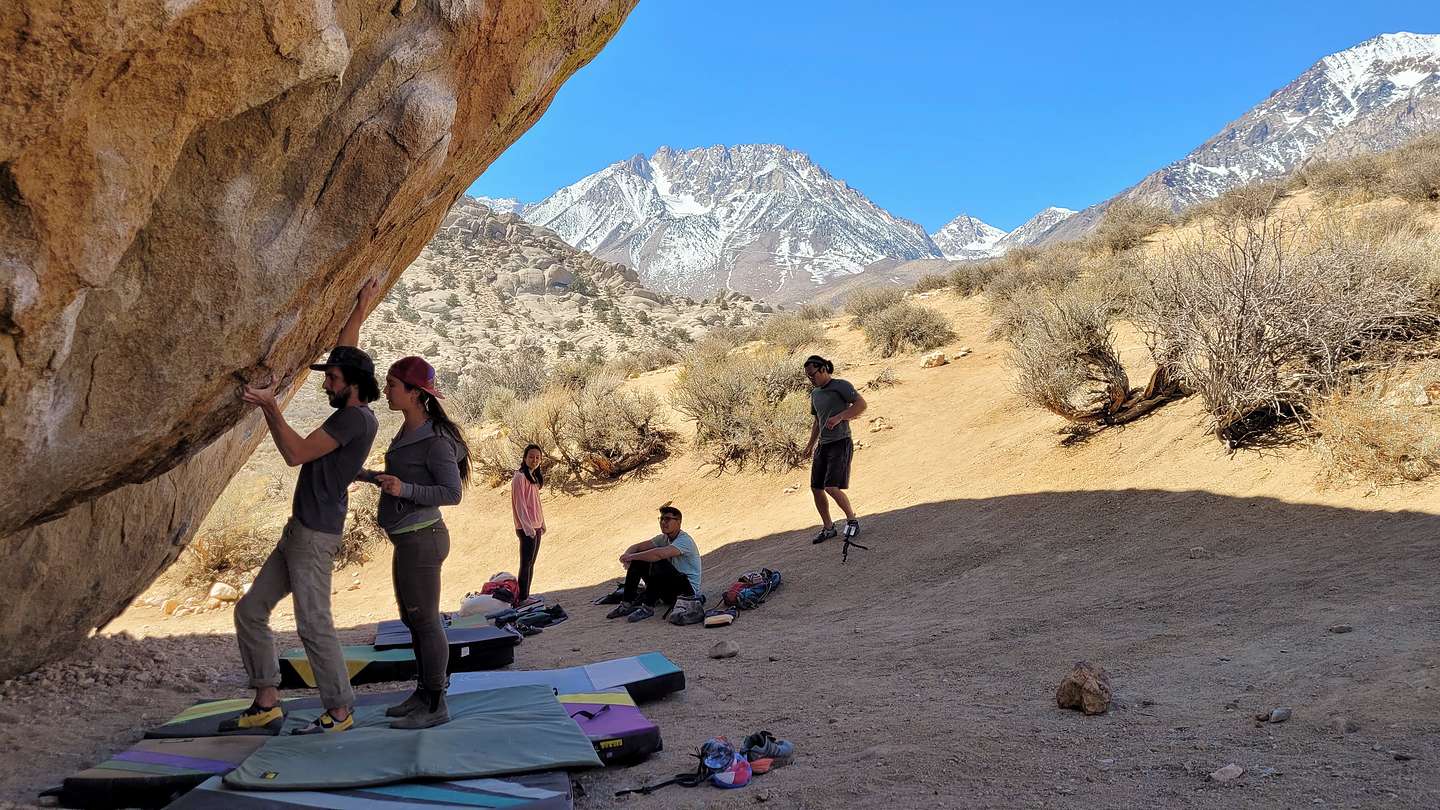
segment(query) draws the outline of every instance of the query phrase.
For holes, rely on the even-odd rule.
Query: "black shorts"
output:
[[[819,489],[834,487],[844,490],[848,487],[851,460],[853,453],[853,440],[848,437],[843,439],[820,444],[816,450],[812,460],[811,481],[811,489]]]

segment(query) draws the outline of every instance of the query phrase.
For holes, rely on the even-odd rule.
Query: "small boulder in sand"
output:
[[[1234,781],[1244,774],[1245,770],[1241,766],[1231,763],[1208,775],[1211,780],[1221,784],[1227,784]]]
[[[209,594],[209,598],[227,602],[233,602],[238,600],[242,594],[233,586],[224,582],[215,582],[210,589]]]
[[[937,351],[926,355],[921,359],[921,368],[931,368],[945,365],[949,362],[944,352]]]
[[[739,652],[738,647],[735,643],[727,639],[719,642],[710,649],[709,656],[715,659],[721,659],[735,657]]]
[[[1103,668],[1084,661],[1078,661],[1057,688],[1056,699],[1060,708],[1072,708],[1082,711],[1088,715],[1103,714],[1109,709],[1112,693],[1108,674]]]
[[[174,615],[180,606],[179,600],[172,597],[164,601],[162,605],[162,610],[165,615]]]

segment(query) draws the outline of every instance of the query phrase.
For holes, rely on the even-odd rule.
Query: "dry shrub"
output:
[[[947,279],[950,289],[958,295],[968,297],[978,294],[983,291],[994,278],[999,271],[1000,263],[993,260],[962,263],[956,267],[948,274]]]
[[[725,327],[709,331],[689,348],[686,358],[697,357],[709,360],[725,357],[734,350],[748,342],[752,339],[752,331]]]
[[[1150,236],[1164,228],[1175,224],[1175,215],[1169,210],[1160,206],[1126,200],[1118,200],[1107,208],[1099,225],[1089,240],[1089,244],[1096,250],[1113,254],[1136,248]]]
[[[801,358],[773,347],[754,353],[740,352],[723,356],[692,354],[671,391],[672,406],[696,425],[695,444],[708,462],[721,471],[754,465],[762,469],[792,469],[804,461],[803,450],[813,420],[809,412],[808,383],[803,375]]]
[[[543,464],[550,479],[559,486],[590,485],[613,479],[665,457],[675,437],[662,418],[658,399],[648,392],[637,393],[624,390],[620,375],[601,374],[578,386],[549,388],[534,398],[510,400],[497,415],[501,424],[499,434],[479,443],[475,451],[475,469],[495,486],[502,484],[518,466],[524,448],[531,443],[540,446],[546,458]]]
[[[1383,195],[1387,182],[1387,172],[1384,161],[1375,154],[1362,154],[1345,160],[1319,160],[1308,163],[1295,173],[1293,182],[1296,186],[1310,189],[1321,200],[1331,204],[1361,202]]]
[[[826,320],[834,316],[834,311],[831,307],[814,303],[810,303],[801,306],[794,311],[794,315],[805,320],[816,321]]]
[[[1256,219],[1268,215],[1276,203],[1286,193],[1286,184],[1276,181],[1262,181],[1232,189],[1212,200],[1191,207],[1184,212],[1183,221],[1189,223],[1205,219],[1212,219],[1225,222],[1241,219]]]
[[[869,390],[878,390],[900,384],[901,382],[893,368],[887,366],[882,368],[876,375],[876,376],[865,384],[865,388]]]
[[[761,340],[792,352],[805,347],[819,347],[829,342],[825,336],[826,331],[823,325],[814,320],[803,318],[796,314],[772,316],[757,328],[757,337]]]
[[[676,364],[682,360],[683,356],[678,350],[665,346],[655,346],[636,352],[629,352],[619,355],[608,362],[605,369],[625,377],[632,377],[639,374]]]
[[[1432,226],[1422,215],[1422,207],[1390,202],[1378,202],[1356,210],[1332,213],[1324,226],[1331,231],[1348,233],[1356,240],[1373,245],[1379,245],[1395,240],[1413,240],[1420,239],[1432,231]]]
[[[869,317],[883,310],[900,303],[905,298],[905,291],[895,287],[871,287],[856,291],[847,298],[844,307],[847,314],[851,315],[857,327],[863,327]]]
[[[242,574],[260,566],[279,541],[278,529],[259,526],[255,518],[255,510],[239,507],[232,504],[212,510],[178,561],[177,567],[183,582],[188,585],[207,588],[216,581],[224,581],[238,585]]]
[[[1434,328],[1413,278],[1407,278],[1395,262],[1359,243],[1320,234],[1301,234],[1272,218],[1201,232],[1199,238],[1166,251],[1147,262],[1146,273],[1151,292],[1140,320],[1157,363],[1204,399],[1215,435],[1232,444],[1270,426],[1276,417],[1304,416],[1307,404],[1334,389],[1346,363],[1363,357],[1383,343]]]
[[[908,351],[928,351],[955,339],[955,334],[947,318],[936,310],[908,302],[894,305],[872,314],[861,324],[868,347],[879,351],[882,357],[889,357]]]
[[[380,490],[377,486],[366,484],[352,486],[349,493],[348,518],[343,532],[341,545],[334,564],[336,571],[352,565],[362,565],[369,561],[380,544],[389,540],[377,521]]]
[[[1063,243],[1041,249],[1029,248],[1009,251],[1005,256],[991,262],[995,274],[984,289],[993,309],[1003,304],[1021,290],[1039,289],[1060,290],[1072,282],[1081,272],[1086,255],[1084,247],[1071,243]]]
[[[1429,135],[1411,142],[1396,150],[1389,164],[1389,191],[1394,195],[1411,202],[1431,202],[1440,201],[1440,135]]]
[[[925,274],[918,279],[912,287],[912,290],[917,293],[930,291],[944,289],[950,285],[950,281],[946,275],[938,274]]]
[[[1416,409],[1404,407],[1386,401],[1382,396],[1359,393],[1343,394],[1337,391],[1319,401],[1312,409],[1311,427],[1315,435],[1314,442],[1322,457],[1330,463],[1321,478],[1331,482],[1366,482],[1383,485],[1422,480],[1440,469],[1440,433],[1433,417]]]
[[[1397,276],[1410,280],[1416,287],[1427,306],[1433,311],[1440,307],[1440,233],[1432,233],[1420,238],[1393,238],[1372,247],[1378,261],[1386,263]]]
[[[1116,352],[1111,327],[1115,309],[1103,292],[1073,287],[1058,294],[1033,290],[1021,292],[1014,301],[1020,312],[1010,337],[1012,347],[1009,359],[1017,371],[1016,390],[1027,401],[1076,423],[1094,421],[1119,411],[1129,395],[1129,380]]]

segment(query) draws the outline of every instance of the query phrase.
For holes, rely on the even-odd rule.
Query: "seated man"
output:
[[[660,509],[660,534],[651,539],[630,546],[618,559],[627,570],[622,602],[606,615],[611,619],[625,616],[631,623],[654,616],[654,606],[661,601],[671,605],[679,596],[695,596],[701,593],[701,558],[694,540],[681,529],[681,511],[675,507],[665,506]],[[643,596],[638,592],[642,581],[645,587]]]

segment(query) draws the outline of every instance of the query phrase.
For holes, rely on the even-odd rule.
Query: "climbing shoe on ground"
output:
[[[635,603],[622,602],[610,610],[606,615],[606,619],[614,619],[627,616],[636,609]]]
[[[322,713],[311,725],[291,731],[292,735],[304,735],[342,732],[351,728],[354,723],[354,712],[347,714],[344,720],[337,721],[328,711]]]
[[[404,702],[386,708],[385,717],[403,717],[427,705],[427,700],[422,690],[416,689]]]
[[[752,764],[756,773],[764,773],[776,767],[791,764],[794,756],[794,745],[789,741],[777,739],[769,731],[761,731],[747,736],[741,745],[741,751]]]
[[[632,623],[641,621],[649,618],[655,615],[655,611],[650,607],[641,605],[633,609],[626,617],[627,621]]]
[[[711,628],[727,626],[733,623],[737,615],[737,610],[734,608],[726,608],[709,611],[705,614],[704,623],[704,627]]]
[[[236,718],[221,721],[218,727],[219,733],[226,733],[263,728],[272,728],[276,730],[283,724],[284,712],[279,704],[268,707],[262,707],[257,704],[253,704]]]
[[[407,729],[412,730],[429,728],[448,722],[450,718],[444,694],[440,693],[432,696],[428,693],[423,699],[419,708],[391,723],[390,727],[394,729]]]
[[[844,532],[847,539],[852,540],[858,536],[860,532],[860,525],[857,519],[848,519],[846,523]]]
[[[823,528],[811,542],[815,544],[821,543],[837,536],[837,531],[834,526],[832,526]]]

